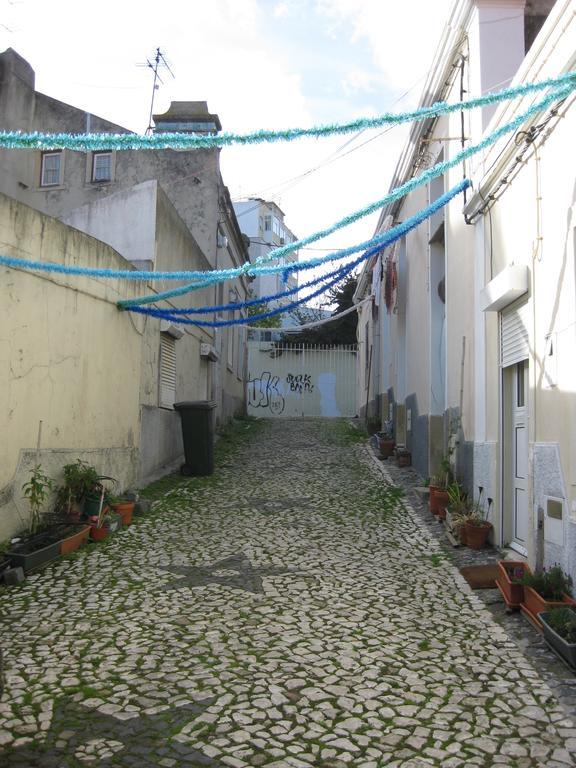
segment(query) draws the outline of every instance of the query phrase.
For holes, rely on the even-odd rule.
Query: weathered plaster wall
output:
[[[42,424],[40,461],[49,475],[56,476],[62,465],[80,456],[94,464],[102,473],[115,476],[123,487],[136,480],[140,437],[139,391],[142,342],[145,320],[117,311],[116,300],[135,296],[139,288],[126,281],[104,281],[60,275],[40,275],[3,267],[0,294],[0,401],[5,405],[0,411],[0,541],[20,528],[27,512],[20,490],[35,455],[40,420]],[[109,246],[0,194],[0,236],[5,254],[65,264],[81,263],[99,268],[126,269],[128,264]]]

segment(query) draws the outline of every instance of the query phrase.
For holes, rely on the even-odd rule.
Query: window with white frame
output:
[[[267,231],[271,231],[272,229],[272,217],[271,215],[268,215],[264,216],[264,230]]]
[[[41,158],[41,171],[40,184],[42,187],[53,186],[57,186],[61,184],[62,163],[62,152],[58,151],[56,152],[43,152]]]
[[[92,156],[92,161],[91,182],[98,182],[111,181],[112,177],[112,152],[94,152]]]
[[[175,338],[167,333],[160,333],[160,340],[159,386],[159,407],[172,409],[175,401],[176,393],[176,359]]]

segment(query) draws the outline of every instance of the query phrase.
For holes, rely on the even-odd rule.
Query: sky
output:
[[[319,125],[415,107],[454,0],[404,0],[398,4],[379,0],[145,0],[100,0],[96,5],[74,0],[0,0],[0,51],[11,46],[30,63],[36,73],[37,90],[142,134],[148,128],[153,73],[146,65],[160,46],[174,76],[161,69],[162,83],[155,95],[154,113],[166,112],[172,100],[206,100],[210,111],[219,115],[224,131],[237,132]],[[406,136],[406,126],[389,130],[377,129],[354,135],[263,146],[223,148],[220,168],[233,200],[256,196],[276,202],[285,213],[285,224],[299,237],[304,237],[385,196]],[[373,214],[302,251],[301,258],[359,243],[373,236],[378,214]]]

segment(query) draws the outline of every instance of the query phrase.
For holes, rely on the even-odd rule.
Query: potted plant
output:
[[[396,446],[393,452],[396,458],[396,463],[398,467],[407,467],[411,466],[411,453],[403,446]]]
[[[20,566],[26,571],[36,568],[57,558],[60,553],[60,536],[54,532],[53,520],[45,519],[45,504],[54,485],[53,481],[42,471],[41,465],[37,464],[31,471],[29,480],[23,484],[22,491],[30,506],[30,519],[28,528],[23,535],[12,540],[11,545],[6,554],[9,558],[12,566]]]
[[[90,528],[90,536],[93,541],[100,541],[107,538],[109,534],[116,532],[122,525],[122,519],[120,515],[111,511],[106,505],[98,517],[93,523]]]
[[[447,490],[448,504],[445,509],[444,516],[445,524],[452,536],[459,539],[461,543],[465,544],[465,524],[470,512],[470,503],[468,495],[462,486],[456,480],[449,485]],[[441,507],[439,516],[442,517]]]
[[[572,669],[576,669],[576,612],[573,608],[564,606],[554,608],[549,611],[545,611],[539,614],[540,619],[543,627],[544,637],[549,646],[559,654],[568,664]]]
[[[555,564],[552,568],[533,573],[528,573],[523,577],[524,594],[521,606],[522,613],[527,616],[538,629],[542,630],[542,623],[539,617],[540,612],[550,612],[553,608],[576,604],[570,595],[572,584],[571,578],[565,574],[559,566]]]
[[[466,543],[470,548],[478,550],[485,547],[492,528],[492,523],[488,521],[487,517],[489,516],[492,503],[492,499],[488,498],[488,505],[485,509],[482,503],[483,489],[481,487],[478,499],[473,503],[464,523]]]
[[[368,416],[366,420],[366,431],[370,435],[375,435],[380,428],[380,416]]]
[[[122,525],[129,526],[132,522],[135,505],[135,500],[121,495],[117,496],[109,495],[107,498],[109,507],[117,513],[122,518]]]
[[[527,563],[522,561],[502,560],[498,562],[498,575],[496,579],[496,585],[502,595],[508,609],[518,609],[524,598],[524,586],[523,579],[529,574],[531,574],[531,570]]]
[[[447,490],[451,483],[453,478],[449,454],[443,456],[440,462],[440,469],[437,475],[431,478],[429,489],[429,507],[432,514],[439,515],[441,509],[445,510],[449,502],[449,498]]]
[[[68,464],[63,467],[64,483],[58,490],[57,503],[62,512],[72,519],[79,520],[83,517],[87,517],[94,513],[98,514],[100,496],[100,492],[102,488],[100,476],[95,468],[78,458],[76,462]]]
[[[392,457],[394,453],[395,443],[393,432],[393,424],[391,420],[384,421],[384,427],[383,431],[377,433],[380,458],[385,459]]]

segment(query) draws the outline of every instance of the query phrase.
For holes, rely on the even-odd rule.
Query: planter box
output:
[[[570,605],[576,605],[576,601],[572,599],[569,595],[564,594],[562,601],[548,601],[542,597],[532,587],[524,586],[524,597],[520,607],[522,612],[533,624],[539,631],[542,631],[543,625],[538,614],[545,612],[549,612],[552,608]]]
[[[496,584],[503,597],[508,608],[513,609],[519,608],[524,598],[524,585],[520,583],[515,583],[512,579],[521,579],[527,574],[531,573],[529,566],[524,561],[510,561],[506,560],[498,562],[498,576],[496,580]]]
[[[46,535],[40,535],[29,540],[15,545],[7,551],[6,555],[10,558],[11,566],[15,567],[19,566],[23,568],[25,572],[38,568],[58,558],[60,554],[60,540],[50,541]]]
[[[461,544],[466,545],[465,528],[463,524],[455,522],[454,514],[451,512],[450,507],[446,507],[446,515],[444,519],[444,524],[448,535],[454,546]]]
[[[64,538],[60,542],[60,555],[70,554],[78,549],[86,543],[89,537],[90,531],[90,526],[86,525],[81,525],[72,533]]]
[[[562,658],[563,658],[572,669],[576,669],[576,643],[569,643],[547,624],[548,612],[544,611],[538,615],[543,629],[544,637],[548,645]]]

